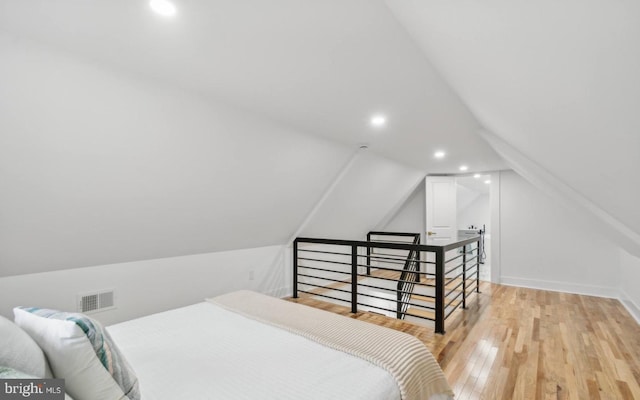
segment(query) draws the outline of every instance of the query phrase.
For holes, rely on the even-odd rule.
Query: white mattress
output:
[[[258,322],[223,309],[211,303],[204,302],[111,326],[107,329],[139,377],[141,393],[144,400],[211,399],[265,400],[336,399],[389,400],[400,399],[399,389],[392,376],[384,370],[366,361],[330,348],[280,329]]]

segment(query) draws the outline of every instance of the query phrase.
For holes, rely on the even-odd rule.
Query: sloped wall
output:
[[[115,71],[102,69],[84,61],[8,36],[0,35],[0,183],[0,276],[5,276],[201,253],[284,244],[354,151],[344,146],[288,129],[276,123],[216,102]]]
[[[492,254],[492,266],[497,272],[497,283],[618,298],[620,291],[621,268],[618,245],[597,231],[574,210],[568,209],[512,171],[494,172],[496,178],[495,193],[490,193],[500,199],[500,209],[490,211],[499,213],[500,243],[499,253]],[[419,227],[414,222],[418,220],[424,221],[424,185],[411,196],[387,225],[385,229],[403,230],[411,226]],[[630,278],[634,276],[631,271],[635,257],[627,255],[627,273]],[[627,291],[632,289],[628,284]]]
[[[640,47],[636,45],[640,32],[640,2],[611,3],[604,1],[582,2],[578,1],[522,3],[497,0],[488,8],[483,4],[406,0],[386,0],[387,4],[423,50],[429,59],[469,108],[485,129],[533,163],[513,159],[485,135],[492,147],[518,172],[541,189],[551,188],[569,201],[579,204],[587,217],[595,220],[630,254],[640,257],[640,212],[637,205],[640,194],[637,172],[640,168],[640,113],[635,111],[640,107]],[[536,182],[542,175],[543,183]]]
[[[389,222],[380,228],[381,231],[400,232],[421,233],[421,240],[424,240],[426,229],[425,223],[426,219],[425,215],[426,211],[425,206],[426,202],[425,197],[425,181],[423,178],[410,196]]]
[[[22,303],[74,311],[77,293],[114,288],[119,308],[95,315],[107,324],[199,301],[206,297],[244,287],[281,296],[291,290],[290,251],[282,247],[295,232],[311,236],[360,239],[401,205],[423,178],[423,173],[367,151],[354,157],[355,149],[292,130],[273,121],[145,79],[101,68],[83,60],[0,34],[0,88],[0,202],[0,313],[10,317],[12,307]]]
[[[619,246],[593,229],[593,227],[581,218],[581,214],[558,204],[553,199],[537,189],[513,171],[500,172],[500,246],[501,282],[511,284],[537,288],[604,296],[617,297],[619,289],[620,266],[618,254]]]
[[[392,213],[400,207],[413,192],[425,175],[420,170],[405,166],[370,152],[361,152],[341,178],[331,190],[330,194],[326,199],[317,209],[308,223],[300,233],[300,236],[356,240],[365,240],[367,232],[373,230]]]

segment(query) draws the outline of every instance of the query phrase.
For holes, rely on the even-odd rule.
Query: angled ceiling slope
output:
[[[616,241],[631,254],[640,255],[640,187],[637,173],[640,169],[640,57],[640,3],[629,1],[612,2],[601,0],[556,2],[547,0],[534,2],[491,0],[487,2],[418,0],[386,0],[389,7],[485,128],[481,133],[506,158],[512,167],[539,187],[563,198],[566,204],[582,208],[599,221],[595,228],[605,225]]]
[[[87,64],[42,47],[0,35],[0,207],[0,276],[14,275],[285,243],[354,150],[325,139],[300,133],[222,104],[205,101],[192,94],[152,85]]]
[[[455,172],[463,161],[474,171],[504,169],[505,163],[476,132],[481,125],[435,71],[424,55],[381,0],[323,0],[275,0],[269,1],[201,0],[179,1],[176,18],[166,19],[152,13],[146,0],[118,0],[85,2],[74,0],[1,0],[0,5],[0,29],[56,48],[100,65],[186,89],[268,118],[297,131],[319,135],[354,147],[360,143],[368,143],[371,150],[392,159],[432,173]],[[388,115],[388,125],[382,130],[372,130],[367,121],[374,112]],[[445,160],[435,160],[432,155],[436,149],[445,149],[450,156]]]

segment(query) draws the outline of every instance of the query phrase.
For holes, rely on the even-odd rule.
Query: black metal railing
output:
[[[360,241],[308,238],[298,238],[294,241],[293,258],[293,296],[297,298],[300,294],[339,303],[349,303],[354,314],[360,305],[365,310],[399,318],[418,318],[434,321],[436,333],[445,333],[444,322],[458,307],[466,308],[467,297],[475,291],[479,293],[479,237],[467,237],[462,239],[421,245],[412,234],[396,233],[395,236],[407,236],[398,241],[389,239],[394,233],[371,232],[367,241]],[[388,236],[383,239],[371,239],[375,234]]]
[[[396,286],[397,294],[397,302],[396,319],[404,319],[405,313],[409,306],[409,302],[416,282],[420,282],[420,274],[418,274],[420,266],[420,251],[408,250],[406,258],[400,277]],[[419,244],[421,238],[419,233],[391,232],[372,231],[367,234],[367,241],[384,242],[395,242],[415,244]],[[369,246],[367,249],[367,264],[370,264],[372,250]],[[370,266],[366,274],[370,275]]]
[[[420,281],[420,276],[419,272],[420,264],[420,251],[410,250],[405,266],[402,271],[400,279],[397,284],[397,318],[401,320],[405,318],[416,283]],[[419,236],[417,240],[414,244],[419,244]]]

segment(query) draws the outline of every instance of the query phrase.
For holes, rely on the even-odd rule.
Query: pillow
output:
[[[0,379],[38,379],[38,377],[23,372],[10,367],[0,365]],[[65,400],[74,400],[67,394],[65,394]]]
[[[15,321],[21,327],[38,343],[48,358],[54,377],[65,379],[66,390],[77,400],[140,400],[137,377],[117,348],[108,333],[99,322],[79,313],[69,313],[37,308],[18,307],[14,309]]]
[[[0,365],[0,379],[36,379],[39,377],[18,370],[11,367]]]
[[[24,331],[10,320],[0,316],[0,338],[2,338],[2,344],[0,347],[0,365],[24,372],[32,376],[40,378],[51,378],[52,374],[49,368],[47,361],[43,352],[35,341]]]

